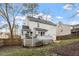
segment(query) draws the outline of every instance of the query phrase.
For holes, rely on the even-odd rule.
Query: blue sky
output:
[[[76,4],[72,5],[74,4],[70,4],[58,3],[40,3],[38,8],[38,12],[41,13],[42,13],[47,10],[48,10],[48,15],[49,15],[54,19],[50,20],[54,23],[58,23],[60,20],[62,23],[69,24],[79,24],[79,16],[76,16],[71,18],[69,18],[75,14],[77,13],[75,12],[79,9],[78,5],[79,7],[79,4]],[[0,24],[2,19],[0,16]],[[20,6],[19,4],[16,8],[19,6]]]
[[[72,17],[76,13],[76,10],[79,8],[78,6],[78,4],[75,4],[74,6],[68,7],[71,8],[71,10],[65,10],[65,8],[64,8],[67,5],[63,3],[49,3],[49,4],[40,4],[39,11],[44,11],[45,9],[48,9],[50,14],[54,18],[52,20],[54,23],[58,23],[60,20],[62,23],[70,24],[71,22],[72,24],[78,24],[79,23],[79,20],[78,19],[79,19],[79,17],[78,16]],[[72,17],[72,18],[71,17]]]

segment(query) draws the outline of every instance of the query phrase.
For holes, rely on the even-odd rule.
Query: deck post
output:
[[[32,48],[33,46],[33,34],[32,36]]]

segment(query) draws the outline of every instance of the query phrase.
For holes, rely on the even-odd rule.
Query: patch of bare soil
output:
[[[79,56],[79,40],[78,42],[74,42],[74,43],[63,46],[59,47],[56,47],[53,51],[56,53],[60,55],[67,56]]]

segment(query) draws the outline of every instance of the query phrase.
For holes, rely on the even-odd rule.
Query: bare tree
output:
[[[36,3],[26,3],[28,4],[24,3],[23,6],[24,10],[23,8],[22,14],[31,14],[33,16],[36,12],[37,14],[37,10],[39,5]]]
[[[15,23],[15,18],[22,8],[23,7],[15,8],[16,7],[15,4],[2,3],[0,5],[0,16],[4,17],[3,18],[3,21],[4,19],[7,23],[9,28],[10,34],[10,38],[13,39],[13,31]]]
[[[43,12],[46,16],[46,21],[48,17],[48,15],[50,15],[52,11],[48,8],[49,9],[45,9]]]
[[[31,4],[32,3],[22,4],[21,5],[19,4],[19,6],[17,6],[17,4],[8,4],[8,3],[2,3],[0,4],[0,16],[2,16],[3,20],[5,20],[8,25],[9,28],[10,36],[11,39],[13,39],[13,30],[14,30],[14,27],[16,22],[15,20],[16,20],[15,18],[16,18],[17,15],[20,14],[20,12],[22,11],[22,14],[26,14],[26,13],[32,13],[32,16],[34,12],[36,12],[37,6],[39,5],[34,3]],[[23,9],[23,8],[25,8]],[[23,11],[22,10],[23,10]]]
[[[65,6],[64,10],[70,12],[74,11],[73,14],[68,18],[72,18],[76,16],[79,16],[79,4],[77,3],[67,3],[63,5]]]

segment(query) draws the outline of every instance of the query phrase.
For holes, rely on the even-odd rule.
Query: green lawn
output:
[[[23,48],[22,46],[18,46],[8,47],[4,47],[0,48],[0,55],[5,56],[3,55],[12,56],[42,56],[49,55],[53,54],[53,51],[52,50],[57,47],[65,45],[70,44],[76,41],[79,41],[79,39],[70,39],[66,40],[59,40],[60,42],[59,43],[53,42],[51,44],[44,46],[40,47],[28,48]]]

